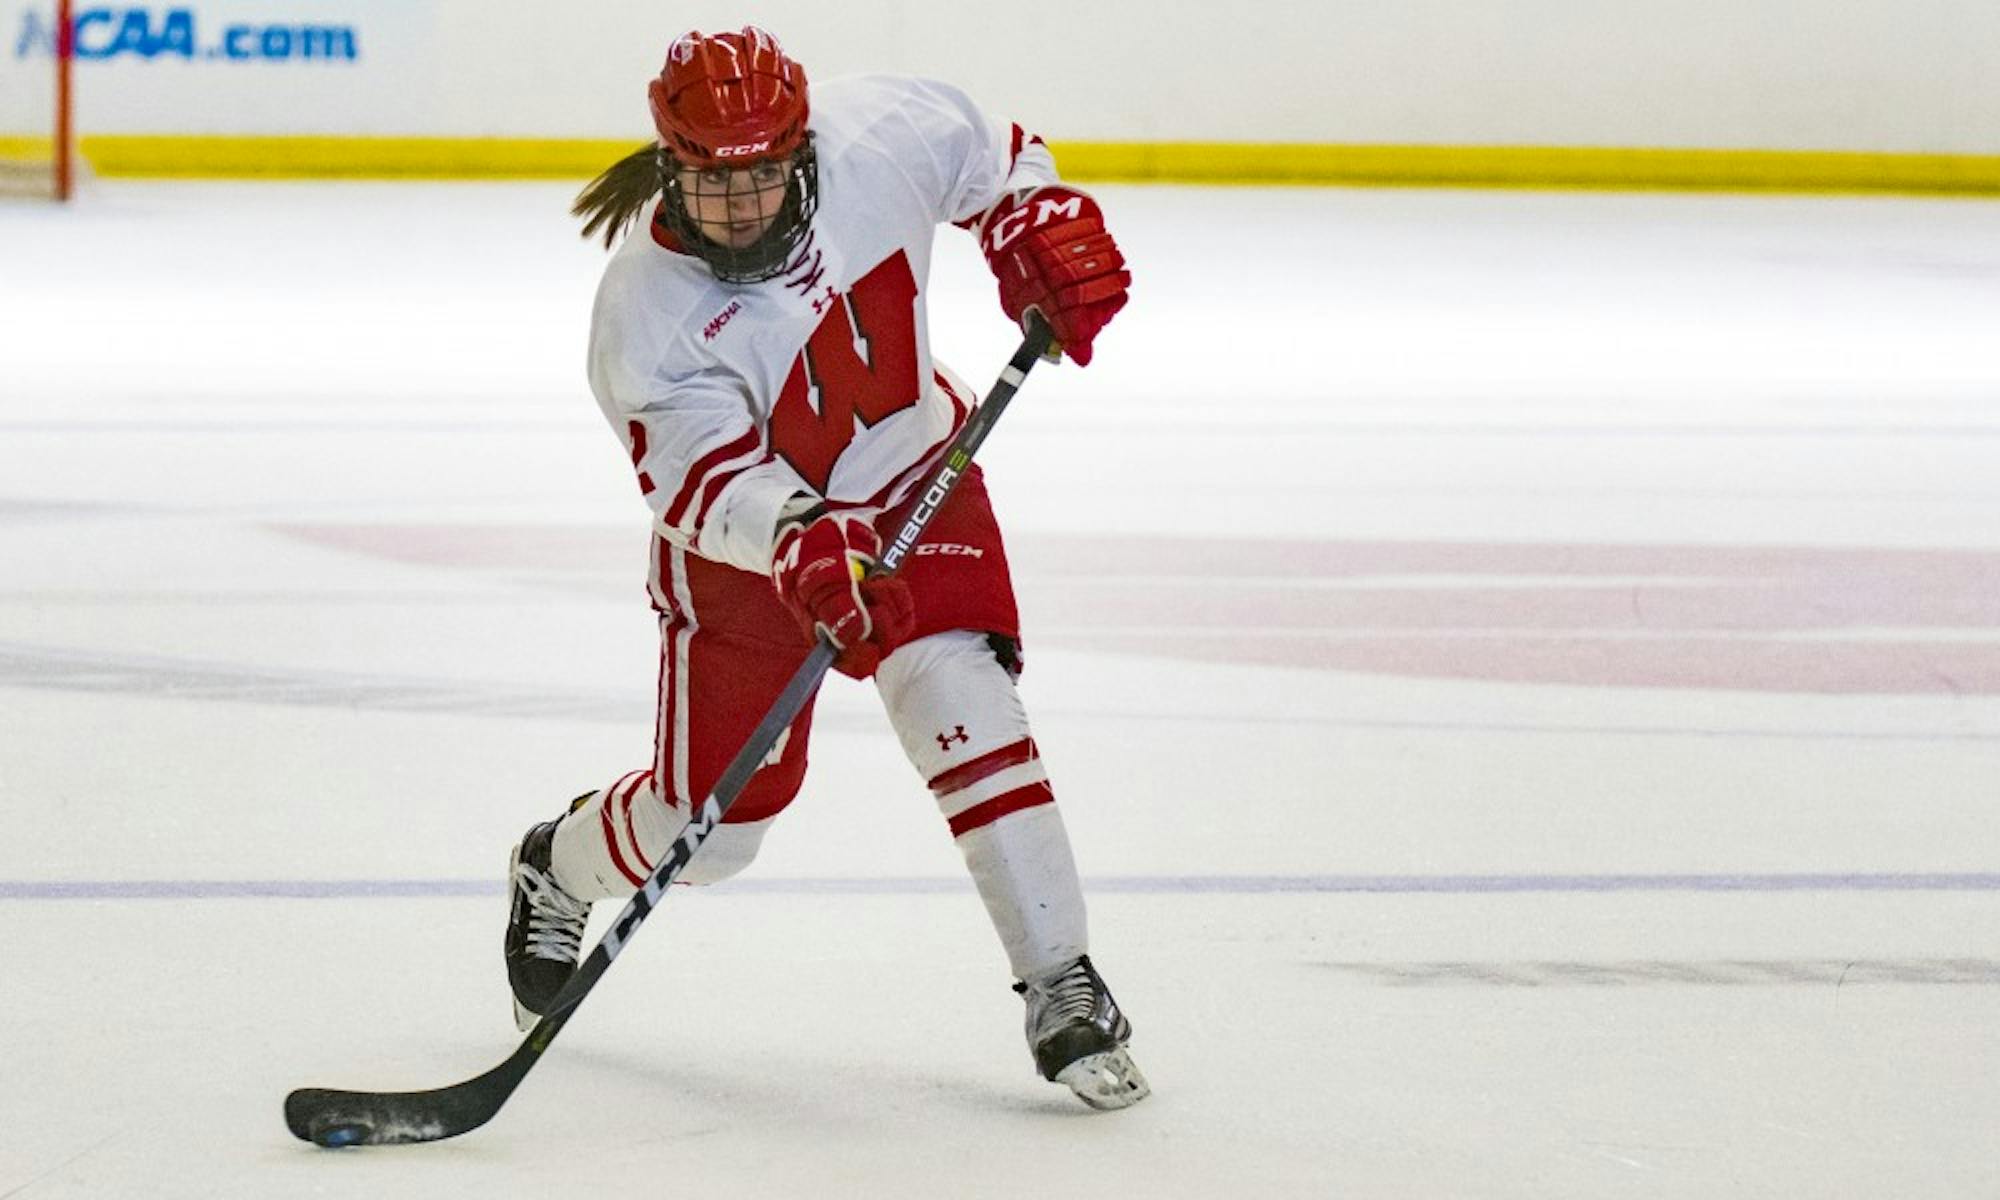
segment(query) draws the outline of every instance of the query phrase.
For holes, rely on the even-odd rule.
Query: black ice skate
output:
[[[1047,973],[1016,984],[1014,989],[1026,999],[1026,1038],[1041,1076],[1069,1087],[1085,1103],[1097,1109],[1122,1109],[1150,1095],[1150,1087],[1125,1048],[1132,1029],[1087,955],[1067,962]]]
[[[576,970],[590,905],[560,888],[549,874],[555,821],[532,826],[510,856],[510,915],[504,942],[505,958],[518,1027],[524,1031],[530,1029]]]

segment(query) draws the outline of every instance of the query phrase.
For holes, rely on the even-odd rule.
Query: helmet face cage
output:
[[[817,203],[817,166],[812,133],[807,132],[785,161],[784,198],[769,226],[754,242],[738,247],[711,238],[702,231],[698,206],[701,201],[719,202],[723,212],[734,197],[760,191],[746,176],[756,164],[734,169],[706,167],[680,161],[663,145],[658,153],[665,200],[662,220],[688,251],[700,257],[719,280],[732,283],[759,283],[783,274],[806,238]],[[707,177],[722,173],[719,181]]]

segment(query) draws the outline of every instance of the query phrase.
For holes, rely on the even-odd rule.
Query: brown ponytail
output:
[[[582,237],[593,238],[601,231],[607,250],[663,188],[660,163],[656,145],[648,144],[634,151],[610,166],[581,191],[572,206],[571,215],[584,219]]]

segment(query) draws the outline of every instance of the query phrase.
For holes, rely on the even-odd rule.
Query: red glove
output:
[[[907,584],[891,576],[863,577],[867,567],[873,565],[880,553],[879,539],[868,521],[853,513],[826,513],[810,521],[792,524],[779,531],[771,575],[779,597],[796,615],[810,642],[823,630],[841,651],[833,666],[857,680],[872,675],[883,657],[908,637],[913,625],[914,605]]]
[[[1039,188],[1022,197],[1008,196],[991,210],[981,227],[981,246],[999,282],[1001,305],[1007,316],[1026,327],[1025,313],[1034,308],[1047,320],[1061,348],[1080,366],[1090,363],[1092,339],[1126,303],[1131,279],[1123,256],[1104,226],[1100,206],[1086,194],[1058,185]]]

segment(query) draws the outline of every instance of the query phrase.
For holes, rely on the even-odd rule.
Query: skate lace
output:
[[[537,957],[571,964],[578,958],[589,909],[587,904],[569,895],[542,872],[524,863],[517,867],[517,885],[526,896],[529,906],[528,932],[525,940],[527,951]]]
[[[1096,1010],[1097,991],[1089,971],[1080,961],[1061,975],[1045,984],[1042,989],[1045,999],[1043,1026],[1048,1027],[1068,1024],[1074,1021],[1089,1021]]]

